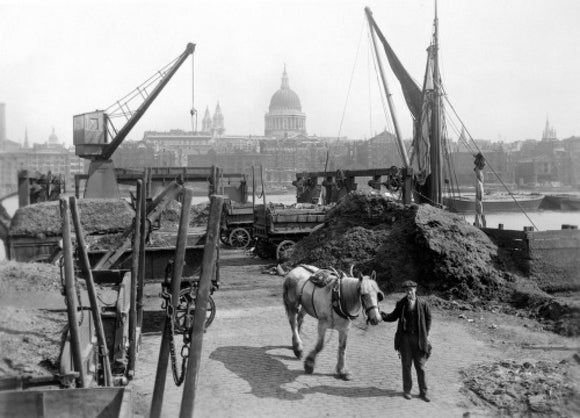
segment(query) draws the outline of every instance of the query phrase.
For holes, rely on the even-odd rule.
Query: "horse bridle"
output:
[[[368,317],[368,312],[375,308],[378,309],[378,305],[376,304],[372,304],[372,305],[368,307],[364,307],[366,306],[365,301],[365,299],[369,298],[370,300],[370,295],[368,294],[361,294],[361,300],[364,310],[366,316]]]

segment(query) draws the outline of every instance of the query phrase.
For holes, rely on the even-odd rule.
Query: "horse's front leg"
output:
[[[318,322],[318,338],[317,343],[313,350],[310,352],[305,360],[304,365],[305,370],[306,374],[312,374],[314,370],[315,363],[317,354],[323,349],[324,345],[324,341],[328,325],[326,321],[320,320]]]
[[[348,333],[348,325],[346,327],[339,329],[338,356],[336,369],[337,377],[344,380],[351,380],[351,375],[346,366],[346,352]]]

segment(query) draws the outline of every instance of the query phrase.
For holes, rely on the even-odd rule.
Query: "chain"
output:
[[[178,369],[175,339],[176,328],[175,326],[176,320],[175,311],[171,302],[172,295],[163,288],[163,289],[159,296],[163,298],[162,308],[166,309],[167,321],[169,321],[170,327],[170,338],[169,343],[173,378],[176,386],[180,386],[185,379],[190,350],[190,345],[191,341],[190,336],[190,328],[187,323],[188,321],[184,319],[184,324],[183,328],[177,331],[183,333],[183,339],[184,343],[181,352],[182,361],[181,368],[181,374]],[[190,303],[192,299],[188,299],[186,310],[186,315],[188,315]]]

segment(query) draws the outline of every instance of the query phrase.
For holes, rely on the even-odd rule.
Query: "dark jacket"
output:
[[[428,348],[428,339],[431,323],[431,313],[428,303],[420,297],[417,297],[416,302],[418,329],[418,339],[419,349],[427,354]],[[388,314],[381,312],[382,319],[387,322],[393,322],[399,320],[395,337],[395,350],[399,352],[402,335],[405,329],[405,313],[408,303],[407,296],[398,301],[393,311]]]

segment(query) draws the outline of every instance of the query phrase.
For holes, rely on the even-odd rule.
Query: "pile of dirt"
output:
[[[580,327],[576,325],[580,309],[562,304],[543,291],[532,281],[523,279],[506,269],[508,262],[502,258],[497,247],[484,232],[470,224],[459,216],[429,205],[404,205],[377,194],[351,193],[328,211],[324,225],[296,244],[286,268],[303,263],[311,264],[324,268],[332,266],[348,272],[353,264],[355,273],[360,272],[367,274],[374,270],[381,287],[387,291],[398,290],[404,280],[413,280],[419,284],[420,291],[437,295],[446,300],[460,300],[473,305],[484,306],[492,302],[509,303],[526,310],[529,315],[545,318],[555,331],[569,335],[580,335]],[[569,315],[556,318],[546,318],[547,306],[552,306],[552,310]],[[555,321],[561,321],[556,327]]]
[[[129,203],[122,199],[81,199],[77,201],[83,232],[89,234],[123,231],[131,226],[135,213]],[[35,237],[42,238],[52,236],[60,236],[62,232],[62,223],[60,212],[59,201],[51,201],[26,206],[18,209],[11,220],[9,233],[11,237]],[[71,221],[71,231],[75,230]]]
[[[386,290],[397,289],[404,280],[414,280],[426,289],[439,291],[452,297],[464,300],[480,297],[500,297],[506,281],[503,272],[495,268],[497,248],[481,230],[470,225],[458,216],[428,205],[405,205],[378,195],[359,193],[351,193],[327,213],[325,225],[297,244],[291,258],[291,264],[310,263],[323,267],[334,266],[347,271],[353,264],[356,271],[368,273],[375,269],[379,281]]]
[[[67,317],[63,298],[63,309],[58,311],[42,309],[26,309],[10,306],[0,305],[0,377],[23,376],[43,376],[58,373],[60,350],[67,325]],[[0,294],[7,295],[19,294],[24,295],[48,295],[53,294],[60,297],[62,288],[59,268],[53,265],[41,263],[20,263],[13,261],[1,261],[0,266]]]
[[[518,362],[513,360],[482,364],[462,370],[465,388],[464,392],[475,405],[487,407],[491,407],[500,416],[547,416],[570,417],[580,413],[580,388],[577,381],[580,376],[579,357],[568,360],[563,360],[559,362],[541,361],[534,363],[528,361]]]
[[[13,292],[26,292],[30,291],[37,292],[60,292],[62,287],[59,267],[51,264],[43,263],[21,263],[14,261],[8,261],[4,260],[0,262],[0,293],[5,292],[9,290]]]
[[[162,212],[160,218],[160,229],[178,229],[181,216],[182,204],[174,199],[173,201],[169,202]],[[190,213],[189,226],[202,226],[207,225],[209,217],[209,212],[210,204],[208,202],[190,206]]]
[[[64,311],[55,312],[50,310],[37,309],[33,310],[23,309],[7,306],[0,306],[0,378],[18,376],[45,376],[57,374],[59,369],[60,348],[67,329],[67,317]]]

